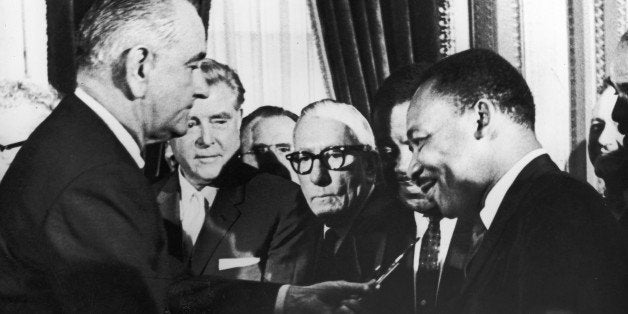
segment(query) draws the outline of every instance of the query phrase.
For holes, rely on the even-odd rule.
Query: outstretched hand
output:
[[[375,289],[374,282],[362,283],[351,283],[344,281],[330,281],[303,287],[295,286],[290,286],[285,299],[284,310],[285,314],[298,313],[359,313],[363,311],[362,305],[362,301],[368,297]]]

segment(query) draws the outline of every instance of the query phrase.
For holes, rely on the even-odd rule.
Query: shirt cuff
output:
[[[276,301],[275,303],[274,314],[283,314],[284,312],[284,304],[287,293],[290,286],[291,285],[282,285],[279,289],[277,295]]]

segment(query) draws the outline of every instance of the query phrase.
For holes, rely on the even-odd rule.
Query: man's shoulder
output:
[[[35,165],[44,164],[56,171],[72,170],[83,167],[88,168],[98,164],[120,161],[127,162],[132,162],[132,160],[122,145],[101,119],[75,96],[71,95],[66,97],[44,122],[39,126],[35,130],[22,148],[30,157],[25,159]]]

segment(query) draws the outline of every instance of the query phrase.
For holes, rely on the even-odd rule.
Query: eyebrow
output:
[[[187,64],[191,63],[204,59],[206,56],[206,52],[200,52],[194,56],[184,63]]]
[[[226,112],[222,112],[220,113],[214,114],[209,117],[211,119],[227,119],[232,117],[232,115],[230,113]]]

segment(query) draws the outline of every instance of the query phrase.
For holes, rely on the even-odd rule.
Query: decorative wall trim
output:
[[[448,56],[455,53],[455,39],[453,35],[454,34],[453,23],[452,24],[453,12],[451,6],[450,0],[439,0],[438,5],[439,23],[438,21],[439,28],[439,32],[438,36],[439,42],[439,53],[441,58]]]
[[[523,35],[522,10],[522,5],[521,0],[496,1],[497,14],[498,38],[498,51],[516,67],[521,73],[525,73],[524,69],[523,48]]]
[[[485,48],[497,51],[497,32],[496,9],[496,4],[494,0],[471,0],[470,10],[471,12],[471,47],[478,48]]]
[[[603,86],[603,81],[606,74],[606,63],[605,20],[605,0],[594,0],[594,23],[595,27],[594,32],[595,44],[595,71],[596,89],[598,94],[602,92]],[[624,13],[625,15],[625,8]]]
[[[625,0],[616,0],[616,5],[618,9],[618,13],[617,26],[616,32],[617,38],[620,38],[627,29],[627,7],[626,9],[627,1]]]

